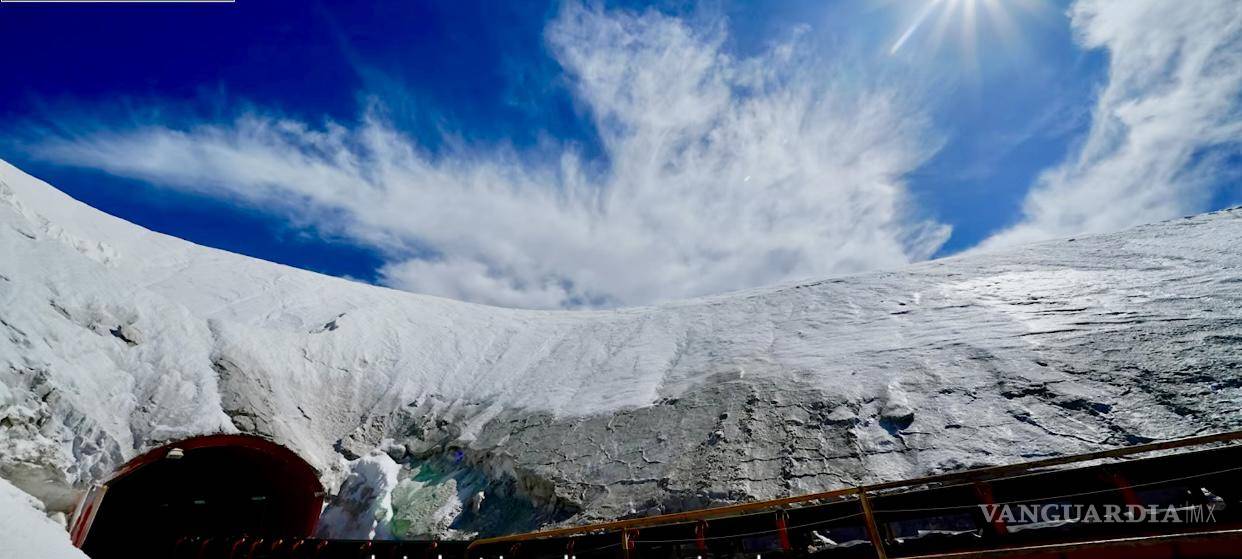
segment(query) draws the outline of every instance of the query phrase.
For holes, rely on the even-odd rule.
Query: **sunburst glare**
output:
[[[889,49],[889,55],[895,55],[914,39],[934,50],[940,49],[955,26],[961,49],[972,59],[977,51],[981,34],[986,32],[988,36],[997,38],[1009,45],[1019,42],[1021,30],[1014,13],[1015,8],[1027,15],[1044,13],[1046,9],[1044,0],[925,0],[911,16],[908,23]]]

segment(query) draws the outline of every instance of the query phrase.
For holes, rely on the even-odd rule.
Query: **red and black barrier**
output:
[[[975,559],[1007,557],[1031,559],[1171,559],[1242,556],[1242,446],[1242,431],[945,474],[787,498],[470,541],[365,541],[310,538],[322,493],[312,470],[287,450],[265,441],[204,438],[185,441],[152,451],[122,471],[85,502],[71,530],[85,539],[85,551],[94,559],[145,557],[192,559],[832,559],[876,558]],[[240,468],[250,471],[240,478],[220,474]],[[1106,516],[1092,520],[1091,510]]]

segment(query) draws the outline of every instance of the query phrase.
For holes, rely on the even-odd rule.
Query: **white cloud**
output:
[[[1221,156],[1238,153],[1242,130],[1242,11],[1235,0],[1199,0],[1183,2],[1164,0],[1081,0],[1071,8],[1072,23],[1082,46],[1109,50],[1109,77],[1094,110],[1092,127],[1083,145],[1067,162],[1044,173],[1026,198],[1022,222],[986,240],[982,247],[988,248],[1086,232],[1105,232],[1204,210],[1220,177],[1218,164]]]
[[[253,112],[237,121],[178,129],[155,125],[48,140],[35,148],[39,157],[263,206],[382,248],[393,260],[381,270],[384,283],[404,289],[508,306],[543,307],[639,304],[773,283],[796,278],[854,272],[927,258],[948,237],[948,227],[912,218],[901,177],[920,165],[939,145],[913,104],[891,89],[810,70],[793,41],[751,58],[734,58],[722,51],[722,27],[701,30],[661,13],[606,12],[569,5],[546,29],[546,40],[566,73],[578,101],[595,122],[607,160],[607,171],[587,173],[581,157],[570,146],[559,146],[554,160],[504,149],[451,148],[433,158],[392,127],[373,106],[358,127],[316,126]]]

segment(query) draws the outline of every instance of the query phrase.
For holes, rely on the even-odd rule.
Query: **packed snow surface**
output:
[[[0,479],[0,558],[11,559],[86,559],[86,555],[71,545],[65,534],[64,526],[57,523],[46,515],[41,503],[34,498],[18,489],[4,479]]]
[[[0,476],[59,511],[71,508],[75,491],[102,479],[146,448],[195,434],[252,432],[290,447],[317,469],[336,496],[324,514],[325,533],[407,536],[436,533],[500,532],[796,493],[1239,427],[1242,418],[1242,211],[1219,212],[1106,235],[1056,241],[1003,252],[949,258],[892,271],[785,285],[655,306],[603,311],[532,311],[487,307],[360,284],[207,248],[149,231],[90,208],[5,163],[0,167]]]

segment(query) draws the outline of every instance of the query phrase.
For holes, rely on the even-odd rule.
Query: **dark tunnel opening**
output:
[[[93,559],[124,559],[168,556],[179,539],[189,536],[213,537],[247,535],[266,538],[311,536],[322,507],[322,489],[314,469],[290,450],[262,438],[238,435],[218,435],[189,439],[158,448],[131,461],[107,483],[94,506],[98,507],[86,532],[82,550]]]

